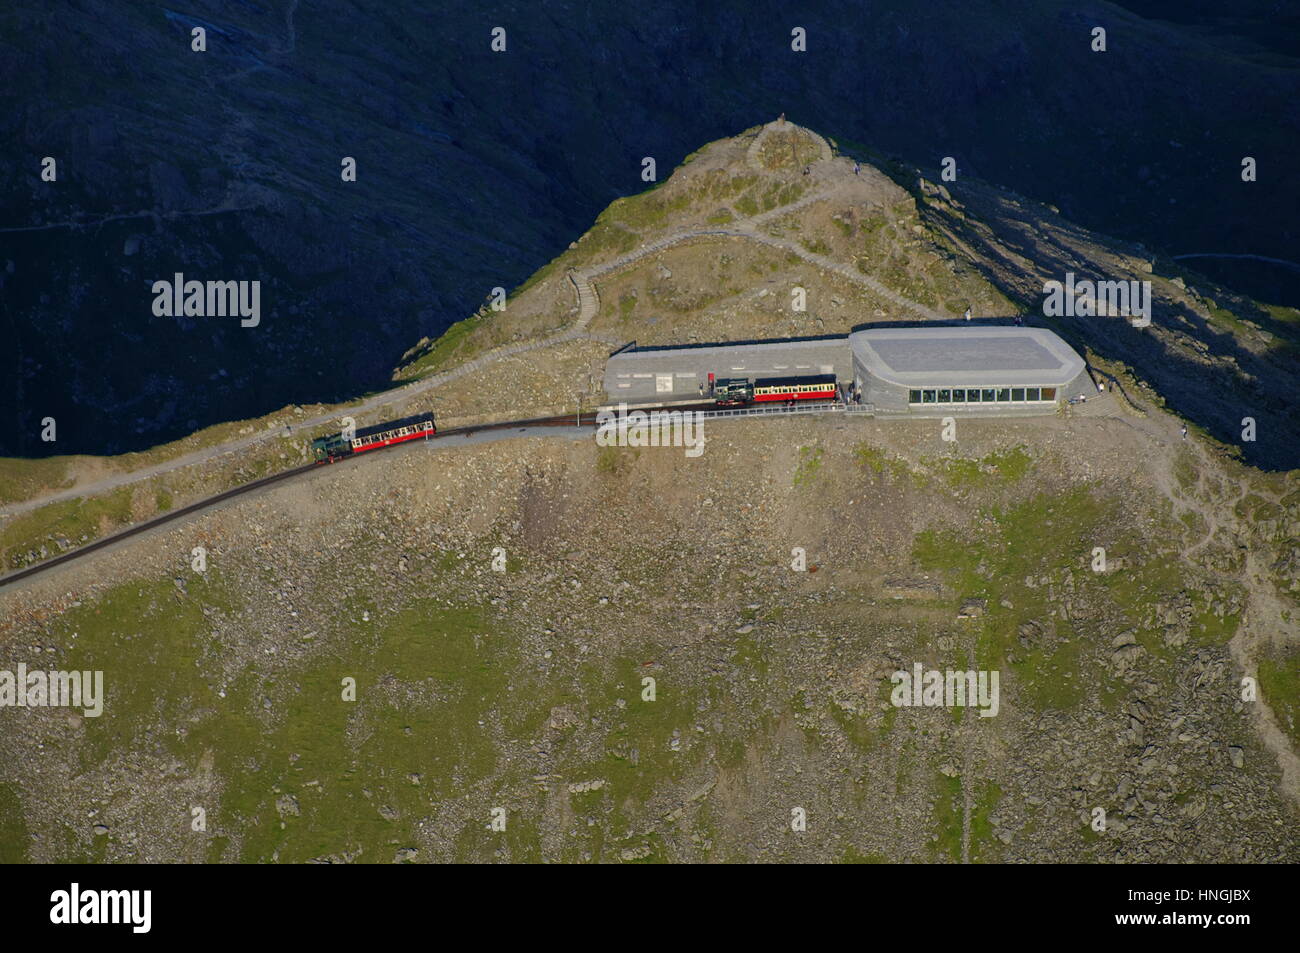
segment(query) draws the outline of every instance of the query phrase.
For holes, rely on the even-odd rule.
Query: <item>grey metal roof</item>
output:
[[[855,357],[873,377],[901,386],[985,385],[1032,385],[1064,386],[1084,370],[1084,360],[1058,336],[1047,329],[1022,327],[989,327],[976,325],[923,328],[881,328],[855,332],[848,337]]]
[[[605,392],[615,401],[663,400],[699,396],[699,384],[706,383],[711,372],[717,379],[805,376],[829,372],[847,380],[853,374],[847,336],[829,339],[725,344],[711,346],[632,350],[618,353],[607,361],[604,380]]]

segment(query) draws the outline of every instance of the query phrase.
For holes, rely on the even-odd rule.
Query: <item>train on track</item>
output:
[[[736,378],[717,379],[711,383],[712,395],[717,405],[721,407],[741,406],[760,402],[818,400],[836,399],[837,393],[837,378],[832,374],[795,377],[767,378],[754,379]]]
[[[356,430],[349,437],[342,432],[312,440],[312,452],[316,463],[332,463],[342,458],[412,440],[430,437],[436,434],[434,415],[428,412]]]

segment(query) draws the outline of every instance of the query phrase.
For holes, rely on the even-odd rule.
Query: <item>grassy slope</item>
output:
[[[92,777],[129,753],[160,749],[193,773],[206,761],[221,782],[217,799],[203,799],[212,820],[208,859],[304,861],[325,856],[388,863],[400,849],[428,839],[420,824],[436,824],[445,860],[664,860],[683,855],[654,820],[712,776],[732,789],[769,757],[813,764],[845,750],[858,752],[874,785],[882,766],[901,795],[935,791],[928,859],[960,860],[965,787],[971,788],[971,858],[996,861],[1002,852],[988,819],[1005,794],[995,774],[935,775],[936,726],[911,713],[841,705],[796,675],[817,635],[838,631],[813,600],[740,615],[760,632],[718,631],[709,640],[725,664],[683,670],[657,641],[630,639],[542,669],[520,648],[537,634],[517,611],[485,602],[454,544],[413,582],[395,592],[362,569],[396,557],[371,529],[358,548],[326,561],[309,577],[314,609],[299,623],[314,634],[300,651],[291,633],[276,641],[293,660],[231,668],[228,643],[267,626],[243,594],[279,584],[247,574],[188,576],[184,593],[169,579],[121,585],[63,614],[47,631],[52,643],[75,639],[77,666],[110,672],[109,707],[76,745],[80,771]],[[924,526],[913,542],[916,565],[945,579],[949,593],[933,606],[946,618],[970,597],[987,599],[987,612],[967,630],[978,667],[1002,668],[1004,700],[1048,716],[1112,710],[1128,690],[1084,646],[1109,643],[1110,635],[1130,627],[1157,664],[1151,677],[1172,680],[1191,651],[1222,647],[1240,621],[1196,600],[1205,581],[1171,569],[1175,556],[1152,542],[1174,536],[1158,517],[1150,529],[1126,499],[1085,485],[1045,493],[1040,460],[1015,444],[979,457],[907,461],[865,442],[849,453],[855,472],[817,443],[794,452],[783,482],[808,505],[889,485],[912,497],[919,513],[958,493],[964,515]],[[693,562],[675,543],[659,555],[631,539],[606,541],[608,572],[646,593],[681,591]],[[727,832],[762,822],[761,811],[710,797],[689,815],[689,836],[720,860],[747,858]],[[533,594],[575,629],[615,626],[592,594],[575,606],[548,580],[551,561],[512,551],[511,574],[523,573]],[[593,790],[571,790],[567,802],[578,816],[600,818],[557,841],[549,799],[529,782],[538,745],[550,752],[548,772],[571,785],[599,778]],[[1166,644],[1154,609],[1187,596],[1196,614],[1187,644]],[[636,479],[637,459],[603,455],[598,479],[612,488]],[[1045,579],[1059,588],[1070,575],[1080,618],[1056,619]],[[839,656],[826,663],[843,671],[881,620],[869,614]],[[1098,540],[1124,571],[1100,575],[1079,566]],[[17,836],[26,822],[0,785],[0,824]],[[119,848],[68,834],[67,859]],[[1265,694],[1281,696],[1287,683],[1283,668],[1261,666]],[[870,843],[846,848],[845,859],[903,859]],[[911,623],[913,650],[931,658],[933,628]],[[1043,640],[1025,646],[1018,635],[1024,622],[1047,626]],[[509,811],[505,836],[487,829],[494,805]],[[1081,829],[1071,851],[1080,859],[1096,846]],[[658,680],[654,703],[640,696],[647,674]],[[340,697],[346,677],[357,678],[357,702]],[[938,737],[968,729],[960,711]],[[959,664],[963,652],[947,649],[936,662]],[[681,734],[691,736],[686,755],[673,750]],[[1188,791],[1205,780],[1189,775],[1178,779]],[[805,788],[839,782],[813,774]],[[344,592],[331,581],[340,570],[348,575]],[[695,740],[694,724],[712,726]]]

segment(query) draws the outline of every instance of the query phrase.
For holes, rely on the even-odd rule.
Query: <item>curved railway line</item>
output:
[[[90,542],[71,551],[0,576],[0,589],[38,575],[172,522],[178,521],[227,501],[289,479],[332,466],[347,465],[359,457],[344,457],[330,464],[311,463],[285,470],[230,489],[124,529],[109,536]],[[480,432],[557,427],[594,427],[597,423],[597,411],[568,414],[465,426],[438,431],[429,441],[453,437],[467,437]],[[823,412],[829,409],[844,409],[844,405],[828,402],[801,406],[788,409],[778,406],[738,409],[719,409],[715,403],[704,402],[670,406],[638,406],[633,409],[644,411],[701,411],[710,419],[732,419],[748,416],[771,416]],[[418,440],[366,452],[362,457],[368,459],[400,447],[423,442]]]
[[[333,464],[310,463],[279,472],[233,488],[153,518],[39,563],[0,576],[0,588],[30,578],[171,522],[180,520],[229,500],[327,466],[344,465],[358,458],[344,458]],[[457,436],[469,436],[477,432],[542,427],[595,425],[595,413],[576,414],[468,426],[439,431],[433,439]],[[381,454],[392,446],[365,453],[366,458]]]

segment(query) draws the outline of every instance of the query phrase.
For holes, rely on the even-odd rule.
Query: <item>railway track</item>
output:
[[[324,465],[312,463],[283,471],[258,479],[153,518],[39,563],[0,576],[0,589],[79,559],[138,535],[195,514],[229,500],[319,469]],[[477,432],[564,426],[595,426],[596,413],[584,413],[468,426],[439,431],[434,440],[457,436],[469,436]],[[381,454],[395,447],[385,447],[339,461],[333,465],[345,465]]]
[[[308,464],[259,479],[127,528],[115,534],[86,544],[69,552],[0,577],[0,588],[22,580],[88,555],[134,536],[216,505],[224,501],[313,470],[316,464]]]
[[[341,459],[331,464],[306,464],[258,479],[153,518],[39,563],[0,576],[0,589],[56,568],[172,522],[180,520],[235,498],[328,466],[349,465],[410,444],[404,443],[369,451]],[[459,436],[468,437],[481,432],[559,427],[594,427],[598,421],[596,411],[458,427],[440,431],[431,439],[438,440]],[[706,411],[707,417],[717,419],[742,416],[742,412],[734,410],[719,411],[714,404],[705,402],[669,407],[637,406],[636,410]],[[772,408],[767,414],[777,415],[783,412],[778,408]]]

